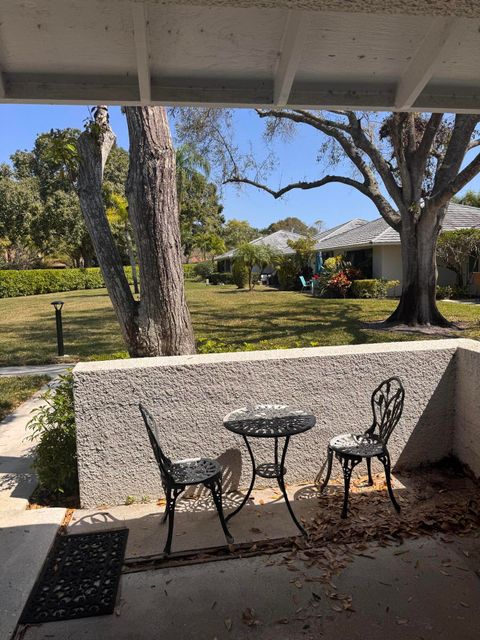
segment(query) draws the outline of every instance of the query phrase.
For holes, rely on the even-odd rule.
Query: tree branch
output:
[[[447,203],[455,195],[471,180],[480,173],[480,152],[456,177],[456,178],[447,185],[440,194],[437,195],[432,198],[432,203],[436,206],[442,206]]]
[[[327,184],[336,183],[340,183],[355,188],[371,200],[382,213],[382,215],[385,219],[395,230],[399,231],[401,223],[400,215],[391,206],[381,193],[370,186],[348,177],[327,175],[320,179],[315,181],[301,181],[287,185],[278,190],[272,189],[266,185],[250,179],[235,176],[224,181],[224,184],[233,183],[241,183],[253,186],[268,193],[276,199],[280,198],[287,193],[295,189],[308,190],[321,187]]]
[[[434,156],[438,158],[441,156],[432,152],[432,147],[436,136],[439,130],[443,120],[444,114],[440,113],[433,113],[430,117],[420,143],[412,161],[413,193],[413,199],[416,201],[421,195],[421,189],[428,161],[430,155]]]
[[[468,151],[479,146],[480,146],[480,138],[478,139],[470,142],[470,143],[467,148],[467,152]]]
[[[390,195],[399,209],[402,209],[404,205],[401,190],[387,162],[379,150],[367,137],[361,125],[359,120],[354,112],[348,111],[348,116],[351,127],[350,133],[356,145],[366,153],[371,160],[375,168],[381,177]]]
[[[433,194],[432,199],[442,199],[442,192],[449,189],[449,185],[456,177],[460,169],[461,163],[468,148],[470,143],[471,137],[476,126],[480,119],[480,115],[473,115],[457,114],[449,143],[442,162],[437,169],[434,186],[432,192]]]

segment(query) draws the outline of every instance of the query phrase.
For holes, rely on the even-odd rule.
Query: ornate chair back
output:
[[[405,391],[403,385],[398,377],[391,377],[380,384],[374,391],[371,399],[371,403],[373,414],[373,423],[366,433],[373,435],[376,429],[381,440],[386,444],[394,429],[398,423],[402,414],[404,403]]]
[[[163,482],[170,482],[170,471],[172,466],[172,462],[164,453],[158,441],[157,432],[157,426],[153,417],[147,408],[140,402],[139,407],[145,424],[152,449],[160,471]]]

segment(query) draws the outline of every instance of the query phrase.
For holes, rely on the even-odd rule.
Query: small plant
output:
[[[143,504],[148,504],[150,501],[150,497],[145,495],[143,497],[142,495],[141,502]]]
[[[125,500],[125,505],[129,506],[135,503],[135,497],[131,496],[127,496]]]
[[[47,404],[35,410],[35,415],[26,427],[32,432],[27,438],[36,443],[34,454],[33,468],[38,475],[40,489],[53,497],[61,495],[68,497],[78,496],[78,483],[76,437],[73,391],[73,375],[69,373],[60,377],[60,381],[56,388],[48,390],[42,397]]]
[[[234,260],[232,268],[232,278],[233,282],[239,290],[245,288],[248,282],[248,271],[247,269],[241,260]]]
[[[452,298],[454,294],[454,289],[452,286],[446,285],[448,286],[437,286],[436,294],[436,298],[439,300],[452,299]]]
[[[211,261],[206,262],[198,263],[194,264],[194,272],[200,279],[205,280],[211,276],[215,271],[215,264]]]

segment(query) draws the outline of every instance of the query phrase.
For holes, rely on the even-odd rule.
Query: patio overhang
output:
[[[286,107],[307,108],[480,112],[480,78],[478,72],[480,5],[472,0],[445,2],[371,0],[367,2],[304,0],[299,11],[292,2],[267,0],[198,0],[194,2],[111,0],[4,0],[0,8],[0,103],[123,104],[155,104]]]

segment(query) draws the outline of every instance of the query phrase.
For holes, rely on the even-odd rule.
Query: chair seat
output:
[[[190,459],[173,462],[170,471],[171,478],[176,485],[190,485],[202,483],[212,479],[217,475],[221,474],[222,470],[221,465],[215,460],[207,458],[198,458],[194,459]]]
[[[375,435],[362,434],[356,435],[347,433],[336,436],[330,440],[329,447],[336,452],[346,456],[356,456],[366,458],[373,457],[382,454],[385,450],[385,444]]]

